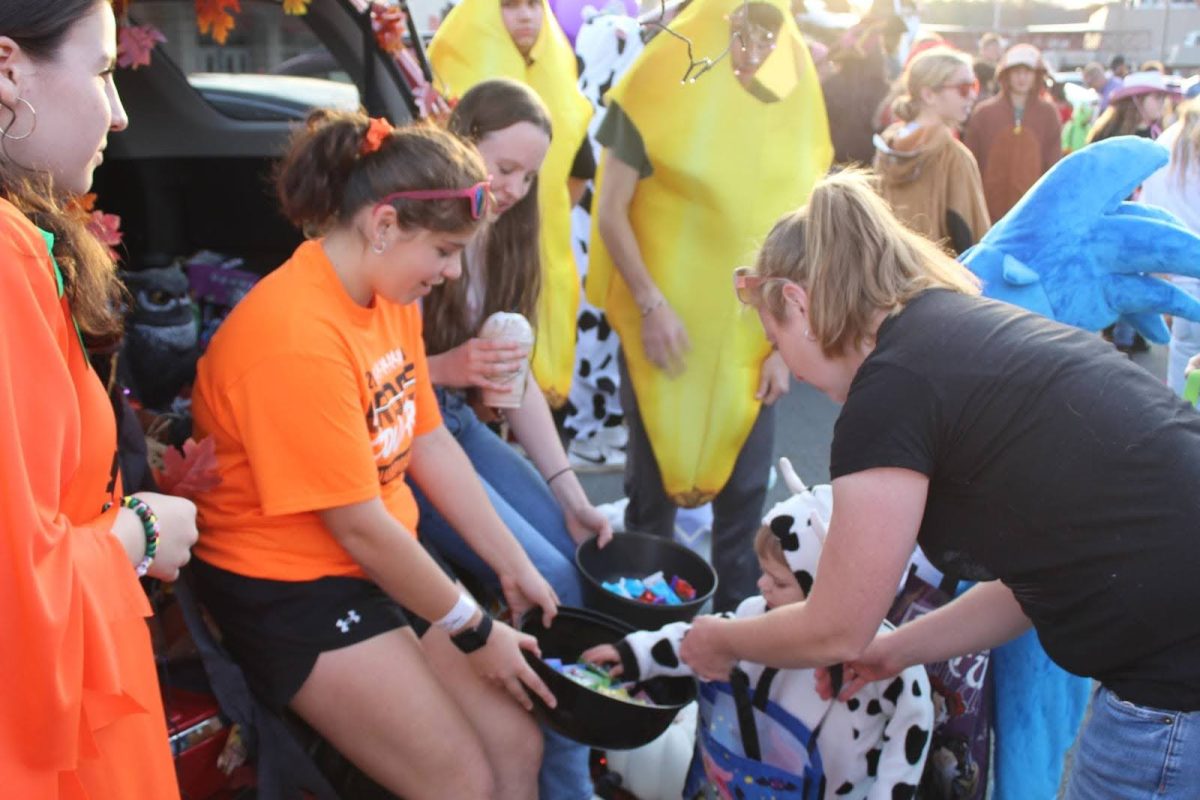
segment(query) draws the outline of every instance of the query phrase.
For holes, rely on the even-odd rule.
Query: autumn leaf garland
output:
[[[152,25],[131,25],[127,15],[132,0],[113,0],[113,8],[120,21],[118,37],[118,63],[121,67],[134,69],[149,65],[152,52],[155,45],[166,41],[166,37]],[[241,12],[241,0],[195,0],[195,10],[198,30],[203,35],[208,35],[218,44],[226,44],[230,31],[236,26],[236,15]],[[298,16],[306,14],[312,0],[281,0],[284,14]]]

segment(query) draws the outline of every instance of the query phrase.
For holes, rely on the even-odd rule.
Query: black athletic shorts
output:
[[[310,581],[289,582],[248,577],[193,559],[192,566],[198,597],[219,627],[224,645],[243,670],[252,691],[276,712],[285,708],[309,676],[320,653],[352,645],[391,630],[411,624],[419,637],[428,629],[428,622],[406,610],[369,579],[350,577],[326,577]]]

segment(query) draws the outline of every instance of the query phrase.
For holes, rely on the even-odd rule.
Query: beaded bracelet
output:
[[[136,568],[136,573],[140,578],[147,573],[155,557],[160,536],[160,531],[157,516],[146,502],[134,496],[124,496],[121,501],[122,506],[131,510],[138,516],[144,529],[146,542],[144,556]]]

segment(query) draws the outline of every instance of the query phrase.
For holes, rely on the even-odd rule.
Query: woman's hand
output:
[[[619,654],[615,646],[611,644],[601,644],[588,649],[580,655],[580,661],[603,666],[607,666],[609,675],[613,677],[619,677],[623,671],[623,665]]]
[[[552,709],[556,704],[556,699],[549,689],[524,658],[521,651],[526,651],[540,658],[541,653],[535,638],[516,631],[501,621],[494,621],[491,633],[485,646],[467,655],[473,669],[483,679],[502,687],[527,711],[532,710],[533,704],[526,692],[525,687],[537,694]]]
[[[890,647],[890,633],[880,633],[870,644],[859,659],[843,664],[843,683],[837,699],[841,701],[849,700],[866,684],[895,677],[901,673],[906,665],[899,660]],[[818,695],[824,699],[830,699],[833,694],[833,686],[827,669],[818,669],[815,676]]]
[[[680,651],[681,658],[698,676],[705,680],[727,680],[737,660],[726,643],[723,634],[725,628],[731,621],[714,616],[705,615],[696,618],[682,640]]]
[[[781,397],[789,392],[791,373],[778,350],[774,350],[765,358],[762,365],[759,385],[755,398],[767,406],[771,406]]]
[[[641,335],[644,351],[651,363],[671,376],[677,376],[685,370],[685,357],[691,346],[689,337],[683,324],[668,302],[663,298],[642,320]]]
[[[160,533],[156,553],[147,573],[151,577],[166,581],[173,581],[177,579],[181,568],[190,560],[190,551],[198,537],[196,522],[196,507],[191,501],[180,497],[149,492],[140,492],[133,495],[147,504],[157,517]],[[126,548],[135,564],[140,562],[145,552],[145,535],[140,520],[132,510],[121,508],[120,515],[131,515],[139,533],[133,539],[138,545]],[[120,520],[120,524],[128,524],[127,520]]]
[[[472,338],[457,347],[429,359],[431,380],[435,384],[458,388],[477,387],[491,391],[501,392],[520,388],[508,382],[519,373],[529,356],[529,348],[509,341]]]
[[[1197,354],[1190,359],[1187,364],[1185,371],[1187,375],[1197,370],[1200,370],[1200,354]]]
[[[543,626],[549,627],[557,613],[559,599],[554,590],[540,573],[533,566],[526,558],[524,564],[517,572],[499,575],[502,592],[512,612],[513,621],[517,621],[527,611],[533,608],[541,608],[543,616]]]
[[[603,548],[612,539],[613,533],[610,521],[596,508],[586,501],[576,507],[564,509],[564,518],[569,533],[575,543],[579,544],[593,537],[597,539],[597,548]]]

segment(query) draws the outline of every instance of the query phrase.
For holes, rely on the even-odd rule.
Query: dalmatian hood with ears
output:
[[[798,477],[787,458],[780,458],[779,470],[786,484],[794,494],[777,504],[768,512],[763,521],[780,542],[789,568],[796,577],[806,596],[810,593],[832,514],[832,486],[819,485],[809,489]]]

